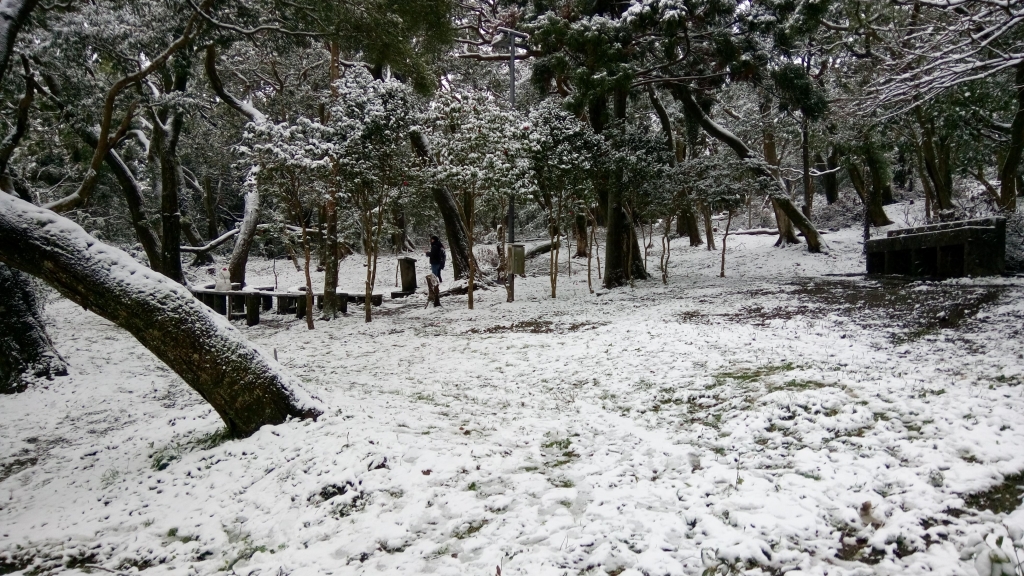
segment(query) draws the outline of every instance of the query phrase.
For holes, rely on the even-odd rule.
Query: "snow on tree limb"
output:
[[[281,423],[290,418],[316,418],[324,411],[323,404],[303,390],[298,381],[284,373],[279,365],[262,354],[225,319],[215,314],[191,295],[186,288],[138,263],[126,253],[96,240],[76,224],[50,211],[5,194],[0,194],[0,261],[42,279],[73,301],[126,329],[215,408],[233,435],[249,435],[263,425]]]
[[[249,103],[241,100],[226,90],[216,68],[216,58],[217,58],[215,46],[211,44],[207,47],[205,59],[205,69],[212,88],[219,98],[231,107],[247,118],[252,122],[259,124],[267,122],[266,116],[261,112]]]

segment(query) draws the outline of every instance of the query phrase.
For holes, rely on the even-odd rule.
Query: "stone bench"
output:
[[[867,260],[867,273],[872,274],[886,274],[946,278],[956,277],[1000,275],[1005,271],[1005,242],[1006,222],[1003,217],[987,218],[944,223],[889,231],[886,237],[868,240],[866,244]]]

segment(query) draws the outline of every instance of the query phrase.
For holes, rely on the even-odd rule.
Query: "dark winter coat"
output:
[[[443,264],[445,259],[444,250],[440,242],[438,241],[432,241],[430,245],[430,250],[427,254],[429,257],[429,262],[431,265],[438,264]]]

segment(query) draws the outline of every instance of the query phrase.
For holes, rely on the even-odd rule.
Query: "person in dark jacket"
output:
[[[430,250],[424,254],[429,256],[429,261],[432,273],[436,276],[439,282],[442,282],[441,271],[445,263],[445,258],[444,249],[437,236],[435,235],[431,235]]]

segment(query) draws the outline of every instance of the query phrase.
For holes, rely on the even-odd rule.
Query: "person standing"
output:
[[[437,235],[431,235],[430,250],[424,253],[429,257],[429,261],[432,273],[435,275],[440,283],[442,281],[441,272],[445,265],[446,255],[443,247]]]

